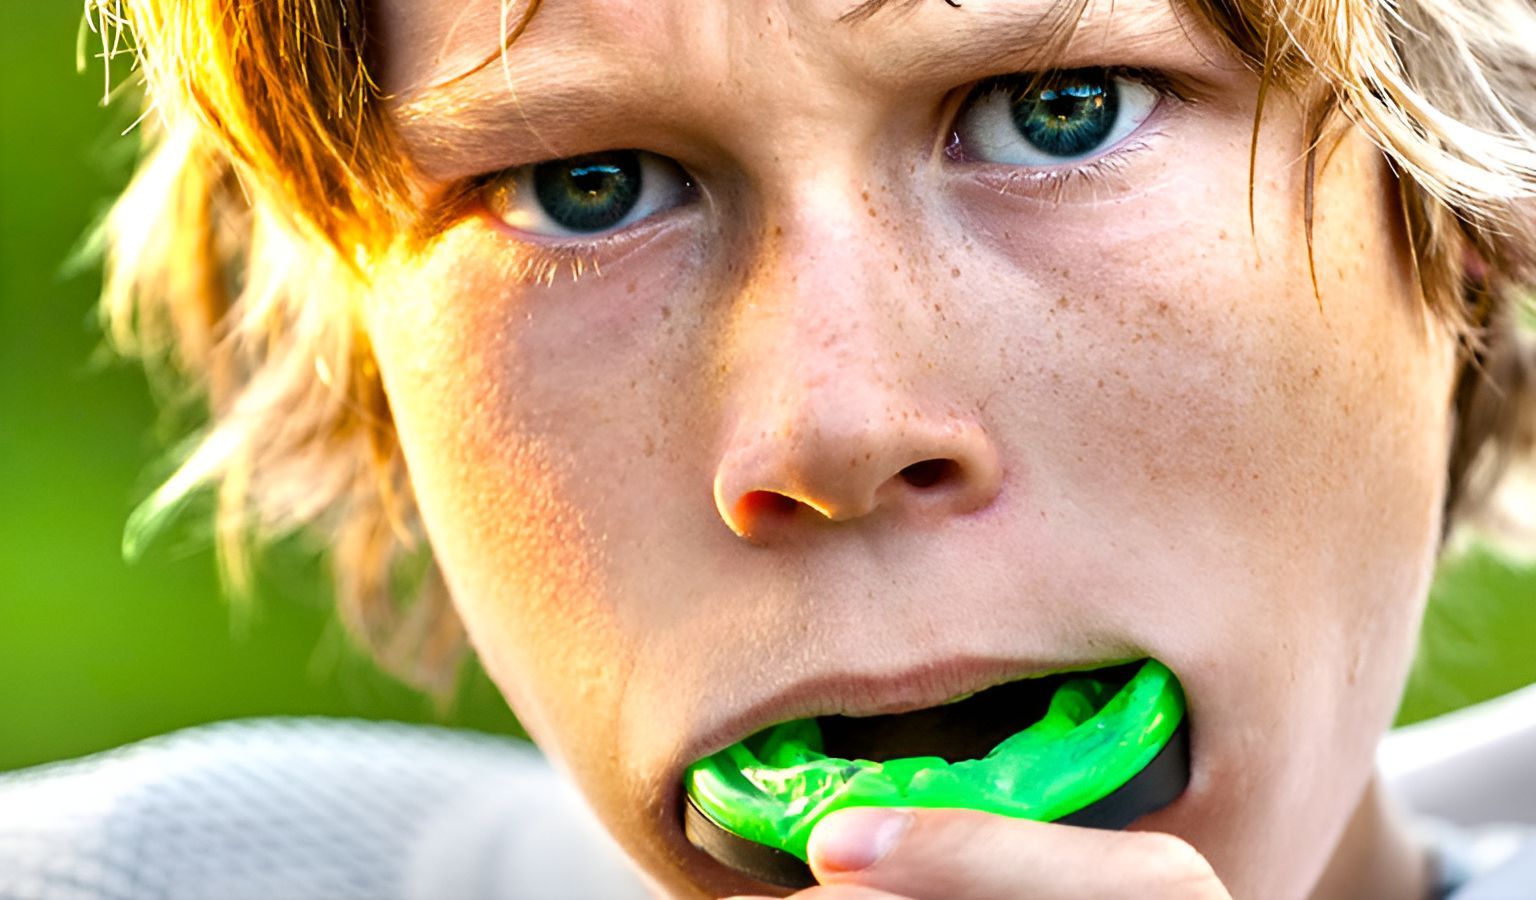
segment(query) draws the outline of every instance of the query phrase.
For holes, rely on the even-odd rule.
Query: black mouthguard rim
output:
[[[1151,762],[1122,786],[1099,800],[1056,820],[1060,824],[1120,831],[1142,816],[1163,808],[1179,797],[1187,787],[1190,777],[1188,722],[1186,718]],[[737,835],[712,818],[685,794],[684,832],[691,844],[727,867],[765,883],[796,890],[813,886],[817,883],[807,863],[790,853]]]

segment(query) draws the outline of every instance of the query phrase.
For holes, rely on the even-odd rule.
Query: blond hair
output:
[[[114,345],[191,386],[207,403],[210,424],[176,474],[139,509],[127,532],[130,552],[183,500],[204,486],[218,488],[217,539],[230,580],[245,583],[247,548],[302,530],[314,536],[331,557],[341,618],[386,665],[418,684],[444,686],[463,638],[434,567],[408,591],[400,585],[400,568],[428,552],[376,366],[356,316],[368,259],[392,238],[422,229],[407,172],[371,68],[366,2],[350,0],[86,0],[108,60],[131,49],[147,102],[140,168],[106,221],[103,316]],[[1517,308],[1536,281],[1536,50],[1536,9],[1519,0],[1191,0],[1190,7],[1260,74],[1260,106],[1274,89],[1318,98],[1309,117],[1308,234],[1315,158],[1346,123],[1357,126],[1381,148],[1395,170],[1424,303],[1461,337],[1466,352],[1455,398],[1457,423],[1448,476],[1447,522],[1472,520],[1514,459],[1530,459],[1536,413],[1536,364],[1515,323]],[[509,19],[508,45],[538,10],[534,0]],[[888,1],[871,0],[844,16],[853,28]],[[1074,22],[1088,0],[1060,6],[1060,22]]]

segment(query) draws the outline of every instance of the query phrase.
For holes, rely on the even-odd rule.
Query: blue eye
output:
[[[569,160],[535,165],[532,177],[536,197],[544,212],[564,228],[583,233],[602,231],[621,221],[634,209],[642,191],[642,170],[637,154],[620,152],[598,154]]]
[[[1039,75],[1022,74],[989,80],[977,87],[965,101],[956,120],[955,133],[965,156],[990,162],[1026,166],[1048,166],[1091,157],[1120,143],[1151,115],[1158,102],[1158,92],[1149,85],[1104,69],[1078,69]]]
[[[490,184],[486,202],[491,211],[512,227],[533,234],[548,236],[588,236],[619,229],[687,201],[692,195],[693,183],[677,163],[655,154],[633,150],[599,152],[523,166],[506,173]]]

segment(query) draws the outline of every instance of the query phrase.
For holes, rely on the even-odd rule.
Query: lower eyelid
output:
[[[1142,178],[1132,176],[1128,171],[1157,153],[1157,146],[1168,136],[1159,130],[1139,132],[1110,152],[1081,163],[1045,169],[1035,169],[976,161],[964,162],[960,174],[1000,195],[1054,204],[1086,200],[1092,202],[1118,198],[1152,185]]]
[[[600,272],[605,267],[616,265],[638,250],[676,229],[687,226],[679,218],[687,213],[692,204],[686,204],[657,213],[618,231],[586,239],[557,238],[525,232],[510,226],[497,215],[483,205],[474,214],[497,239],[509,242],[530,259],[545,267],[551,264],[580,266]]]

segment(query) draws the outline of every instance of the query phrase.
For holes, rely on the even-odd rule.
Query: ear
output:
[[[1471,239],[1462,239],[1462,269],[1467,282],[1473,284],[1486,284],[1491,268],[1485,256]]]

